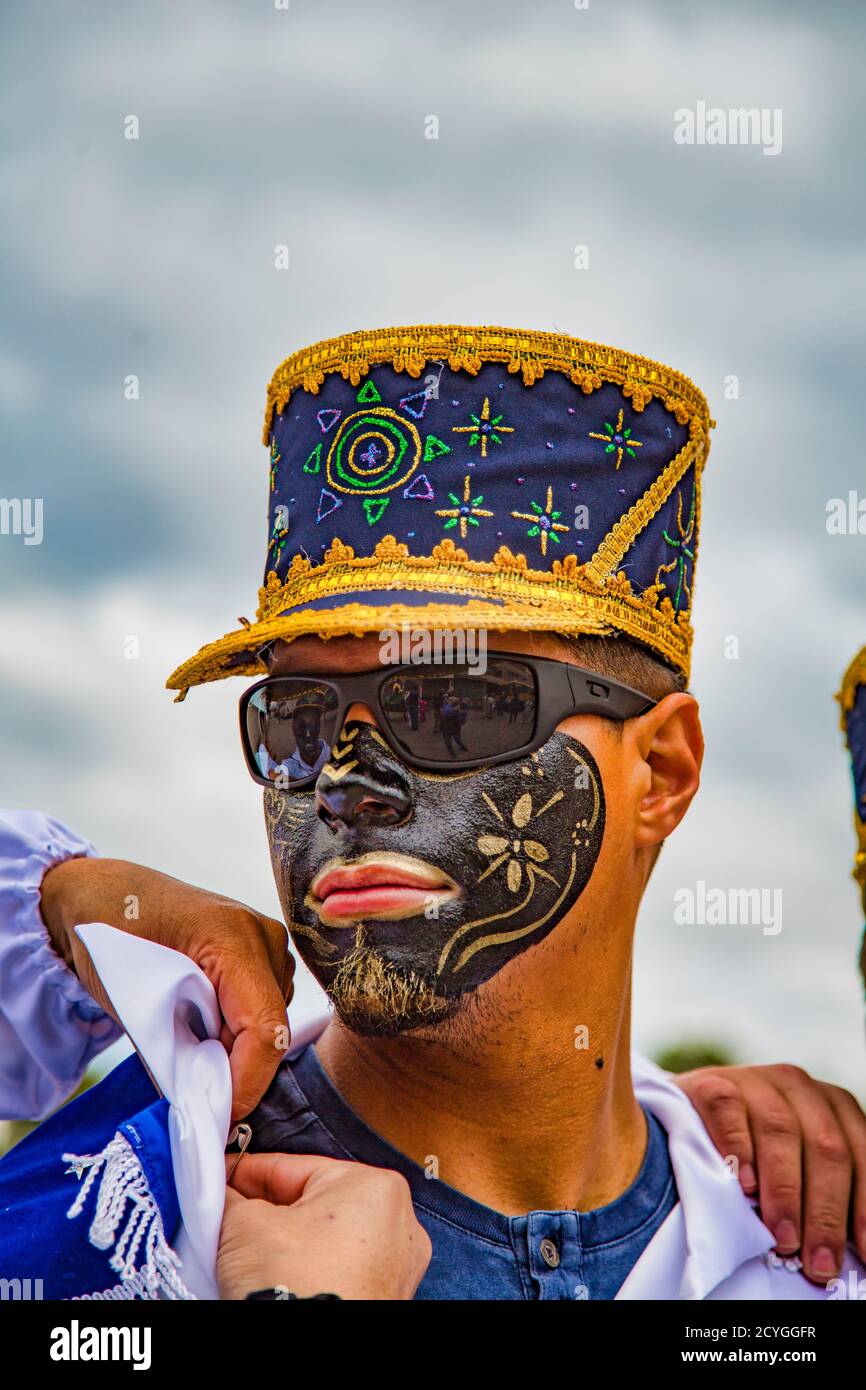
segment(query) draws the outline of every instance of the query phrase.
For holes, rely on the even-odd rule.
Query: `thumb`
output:
[[[277,1205],[290,1205],[300,1198],[311,1180],[345,1165],[342,1160],[315,1155],[293,1155],[278,1153],[246,1153],[236,1167],[231,1180],[233,1188],[244,1197],[265,1200]]]

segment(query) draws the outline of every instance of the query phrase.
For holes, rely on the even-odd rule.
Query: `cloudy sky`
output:
[[[43,544],[0,535],[3,802],[46,809],[91,837],[105,854],[139,860],[277,912],[257,793],[236,746],[236,681],[205,687],[176,708],[162,683],[177,662],[254,611],[264,549],[267,456],[258,441],[265,386],[276,363],[299,346],[352,328],[423,322],[491,323],[553,329],[632,349],[680,368],[706,391],[718,426],[706,475],[693,686],[702,703],[708,750],[702,794],[660,861],[638,927],[636,1038],[648,1050],[693,1037],[716,1037],[745,1060],[793,1059],[866,1095],[862,998],[854,963],[862,923],[852,880],[851,786],[832,697],[846,663],[866,638],[863,536],[827,534],[826,503],[862,486],[863,182],[854,161],[863,141],[863,14],[846,4],[592,0],[478,1],[352,0],[205,0],[195,3],[4,3],[1,20],[5,148],[0,341],[1,495],[44,498]],[[781,111],[782,151],[675,143],[674,111],[701,103]],[[697,884],[782,890],[783,928],[677,926],[673,894]],[[290,270],[274,269],[276,245],[289,246]],[[123,398],[127,375],[139,376],[140,399]],[[575,246],[589,247],[589,269],[575,270]],[[138,117],[140,139],[123,138],[128,116]],[[439,140],[424,138],[430,115],[439,118]]]

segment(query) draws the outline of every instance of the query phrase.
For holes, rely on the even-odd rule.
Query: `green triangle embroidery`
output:
[[[320,442],[311,453],[303,466],[303,471],[312,474],[317,474],[320,470],[322,449],[322,445]]]
[[[368,380],[358,393],[356,399],[358,404],[373,404],[381,402],[382,398],[375,385],[372,380]]]
[[[368,524],[371,526],[377,523],[381,518],[389,505],[391,499],[387,497],[381,498],[364,498],[362,505],[367,518]]]
[[[431,434],[426,437],[423,456],[424,462],[430,462],[438,457],[451,452],[451,448],[436,436]]]

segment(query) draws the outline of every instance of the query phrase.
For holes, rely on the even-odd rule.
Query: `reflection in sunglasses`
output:
[[[482,676],[465,666],[427,671],[419,675],[403,672],[384,685],[382,699],[392,733],[410,756],[437,761],[445,756],[457,762],[494,756],[528,742],[534,728],[536,697],[532,671],[518,663],[493,661]]]
[[[401,668],[378,688],[378,714],[382,725],[409,762],[468,762],[497,756],[529,743],[535,730],[537,701],[533,669],[511,659],[489,661],[484,671],[463,662]],[[245,736],[252,760],[263,779],[282,785],[313,778],[321,771],[336,740],[340,684],[289,677],[271,681],[254,692],[246,705]]]

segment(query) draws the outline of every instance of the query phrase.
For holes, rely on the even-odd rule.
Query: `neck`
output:
[[[630,963],[604,954],[594,962],[580,961],[582,981],[606,978],[605,988],[594,987],[590,998],[565,962],[550,963],[543,953],[531,952],[507,968],[515,972],[510,1002],[498,976],[481,989],[475,1026],[460,1018],[429,1032],[387,1039],[360,1037],[335,1020],[316,1045],[319,1059],[337,1089],[362,1120],[392,1145],[429,1171],[435,1157],[435,1176],[483,1204],[512,1216],[535,1210],[592,1210],[614,1201],[635,1180],[646,1148],[646,1124],[632,1089],[630,1066]]]

